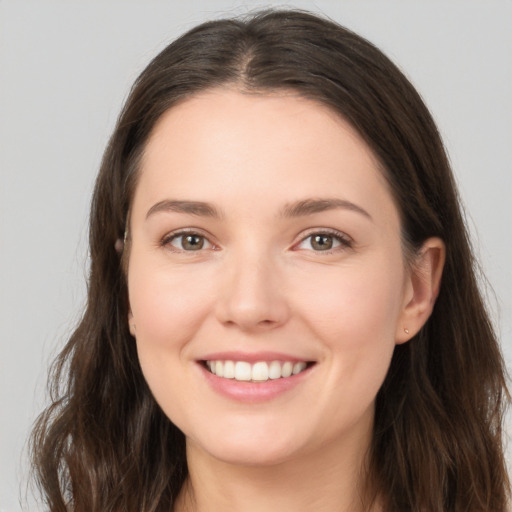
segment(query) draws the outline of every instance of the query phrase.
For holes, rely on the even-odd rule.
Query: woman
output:
[[[509,488],[501,443],[502,412],[508,397],[500,351],[476,284],[473,262],[448,161],[432,118],[412,86],[391,62],[367,41],[331,22],[299,11],[263,12],[247,19],[207,22],[184,35],[155,58],[136,81],[106,151],[94,193],[90,229],[91,268],[87,311],[57,362],[54,382],[67,381],[38,423],[33,438],[34,461],[50,510],[84,511],[237,510],[464,511],[505,511]]]

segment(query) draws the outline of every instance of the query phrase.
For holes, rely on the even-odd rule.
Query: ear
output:
[[[404,300],[396,334],[396,343],[400,344],[408,341],[421,329],[431,315],[436,300],[439,293],[446,252],[445,244],[440,238],[434,237],[426,240],[411,265],[404,289]]]
[[[136,327],[134,319],[133,314],[130,307],[128,317],[129,328],[131,335],[135,337],[136,333]]]

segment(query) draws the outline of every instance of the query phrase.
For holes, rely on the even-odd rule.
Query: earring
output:
[[[404,330],[405,334],[409,334],[409,330],[406,328],[404,328]]]

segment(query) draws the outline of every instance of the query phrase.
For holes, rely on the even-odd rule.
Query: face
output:
[[[131,245],[128,272],[131,332],[135,335],[142,370],[156,400],[170,419],[185,433],[188,445],[229,463],[270,464],[337,447],[369,444],[375,397],[386,375],[395,344],[403,331],[403,313],[411,289],[401,247],[399,214],[374,156],[352,127],[321,104],[292,95],[249,95],[225,89],[200,94],[169,110],[156,124],[144,154],[130,218]]]

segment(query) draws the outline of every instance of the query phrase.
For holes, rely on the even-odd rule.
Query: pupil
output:
[[[202,248],[204,244],[204,239],[201,237],[193,235],[189,235],[184,237],[183,244],[183,248],[185,249],[194,250],[198,250]]]
[[[332,248],[333,242],[332,237],[328,235],[316,235],[313,237],[312,244],[313,248],[319,250],[328,250]]]

